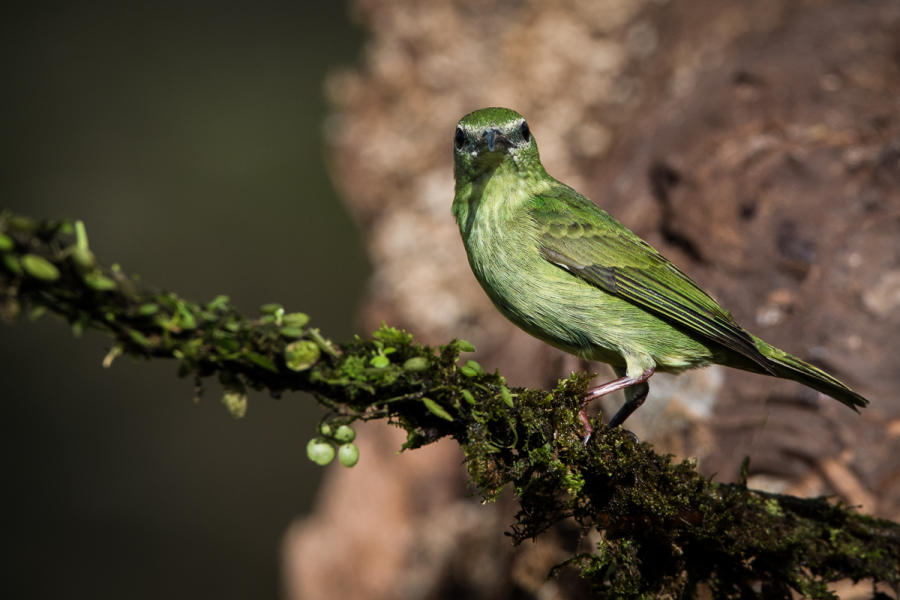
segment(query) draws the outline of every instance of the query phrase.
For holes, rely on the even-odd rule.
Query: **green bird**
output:
[[[654,248],[578,192],[549,175],[541,163],[536,142],[523,116],[507,108],[486,108],[469,113],[459,121],[454,138],[455,194],[452,207],[471,267],[480,284],[501,313],[526,332],[554,346],[582,358],[610,363],[618,378],[588,391],[579,414],[589,437],[593,431],[584,411],[590,400],[624,388],[627,401],[609,422],[610,428],[622,424],[646,399],[649,378],[657,371],[672,373],[715,364],[797,381],[834,398],[855,410],[869,402],[830,374],[770,345],[742,328],[723,307]]]

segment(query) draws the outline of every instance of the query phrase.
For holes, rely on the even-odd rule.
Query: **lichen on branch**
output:
[[[222,295],[205,304],[188,301],[173,293],[149,289],[118,267],[103,268],[91,252],[83,224],[67,220],[41,222],[4,212],[0,217],[0,315],[6,320],[47,311],[63,317],[77,334],[87,327],[103,331],[114,340],[109,359],[119,354],[142,358],[172,358],[179,361],[179,374],[194,377],[198,390],[205,378],[216,376],[225,385],[225,403],[236,417],[246,411],[248,387],[278,396],[289,391],[307,391],[339,421],[384,419],[408,432],[404,448],[413,449],[449,436],[461,445],[473,487],[489,500],[510,484],[520,506],[510,533],[516,542],[535,537],[562,521],[574,522],[585,533],[594,529],[602,533],[593,551],[576,554],[557,568],[576,568],[601,596],[620,598],[686,597],[703,585],[717,597],[752,598],[791,598],[792,591],[813,598],[830,598],[827,583],[846,578],[900,585],[900,524],[858,514],[849,507],[820,498],[804,499],[749,490],[744,482],[720,484],[698,473],[693,462],[660,455],[619,428],[600,430],[585,446],[577,411],[590,377],[575,373],[550,392],[509,387],[500,373],[486,373],[475,360],[460,362],[461,353],[474,350],[470,343],[457,339],[435,349],[416,343],[409,333],[383,325],[371,338],[336,344],[310,325],[307,315],[268,304],[252,319],[239,314]]]

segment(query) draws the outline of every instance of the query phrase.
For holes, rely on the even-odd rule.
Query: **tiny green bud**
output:
[[[89,247],[87,238],[86,229],[83,222],[80,220],[76,220],[74,224],[75,233],[76,237],[76,244],[78,248],[85,249]]]
[[[461,352],[473,352],[476,350],[473,344],[463,339],[459,339],[455,341],[456,348]]]
[[[243,418],[246,414],[248,403],[246,394],[236,391],[228,391],[223,395],[222,402],[223,402],[233,418],[238,419]]]
[[[439,404],[430,398],[422,398],[422,401],[425,406],[431,413],[440,418],[451,422],[455,419]]]
[[[141,346],[147,348],[151,346],[150,340],[142,333],[134,329],[129,329],[128,334],[132,341]]]
[[[470,391],[466,389],[462,389],[460,392],[466,402],[471,406],[475,406],[476,402],[474,396]]]
[[[389,359],[385,356],[381,354],[375,356],[370,359],[370,364],[374,367],[379,368],[383,368],[387,367],[390,363]]]
[[[511,393],[507,386],[503,385],[501,388],[501,397],[506,405],[510,408],[514,408],[513,398]]]
[[[468,360],[465,365],[459,368],[462,374],[468,377],[474,377],[483,373],[483,369],[481,368],[480,364],[473,360]]]
[[[304,327],[309,321],[309,316],[301,312],[297,312],[293,313],[288,313],[284,315],[282,321],[285,326],[294,327]]]
[[[355,431],[351,426],[344,424],[338,426],[334,433],[334,438],[337,442],[342,443],[347,443],[352,442],[355,438]]]
[[[77,320],[71,324],[71,328],[73,336],[77,338],[83,334],[84,328],[84,320]]]
[[[114,281],[104,275],[99,270],[95,270],[85,274],[83,279],[88,286],[99,291],[107,291],[115,289],[116,285]]]
[[[72,250],[71,257],[74,263],[80,268],[85,269],[89,269],[95,266],[95,258],[92,252],[88,248],[76,247]]]
[[[14,241],[8,236],[4,234],[0,233],[0,251],[7,251],[13,249],[14,245]]]
[[[59,271],[56,266],[42,257],[34,254],[26,254],[21,259],[21,264],[27,274],[34,278],[46,281],[54,281],[58,279],[60,275]]]
[[[206,305],[207,310],[212,311],[223,309],[227,308],[230,298],[226,295],[218,295]]]
[[[9,219],[8,224],[10,228],[20,231],[29,233],[37,231],[38,227],[38,223],[32,219],[22,216],[14,216]]]
[[[425,357],[414,357],[409,359],[404,362],[403,367],[405,370],[413,372],[422,371],[428,368],[428,359]]]
[[[285,361],[288,368],[294,371],[302,371],[308,369],[318,361],[321,353],[318,344],[310,340],[299,340],[289,344],[285,347],[284,354]]]
[[[7,269],[15,275],[21,275],[23,272],[23,270],[19,260],[14,255],[10,254],[3,254],[2,257],[4,263]]]
[[[120,344],[116,344],[112,346],[105,356],[102,362],[102,366],[105,368],[110,368],[112,365],[115,359],[123,353],[123,348]]]
[[[349,468],[355,466],[359,459],[359,451],[356,445],[352,443],[345,443],[340,446],[338,450],[338,456],[340,463],[344,466]]]
[[[275,303],[270,303],[260,306],[260,312],[264,314],[273,314],[280,310],[283,311],[283,307],[279,304]]]
[[[308,331],[310,337],[319,347],[322,351],[334,357],[338,357],[341,353],[334,343],[323,337],[317,328],[313,328]]]
[[[302,337],[304,333],[303,329],[299,327],[285,326],[280,329],[280,333],[285,337],[291,338],[295,338]]]
[[[307,456],[311,461],[321,466],[327,465],[334,459],[335,453],[334,446],[326,440],[322,438],[314,438],[309,441],[306,448]]]
[[[272,360],[265,356],[254,352],[246,352],[244,355],[247,360],[256,365],[271,372],[277,373],[278,369]]]
[[[197,326],[195,317],[189,309],[183,304],[179,304],[177,307],[177,323],[179,328],[186,330],[195,329]]]
[[[159,305],[152,303],[147,303],[139,307],[138,312],[141,316],[150,316],[157,313],[160,309]]]

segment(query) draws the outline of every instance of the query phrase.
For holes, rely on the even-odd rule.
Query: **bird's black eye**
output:
[[[465,132],[463,131],[461,127],[457,127],[454,138],[454,145],[457,150],[461,150],[465,144],[467,140]]]
[[[521,126],[520,131],[522,137],[525,142],[530,142],[531,137],[531,133],[529,127],[527,123],[523,121]]]

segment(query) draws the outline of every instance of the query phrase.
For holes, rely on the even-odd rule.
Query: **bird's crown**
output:
[[[464,116],[459,122],[460,126],[470,130],[482,129],[489,127],[502,127],[520,123],[525,120],[522,115],[515,111],[507,108],[497,107],[490,107],[474,111]]]

